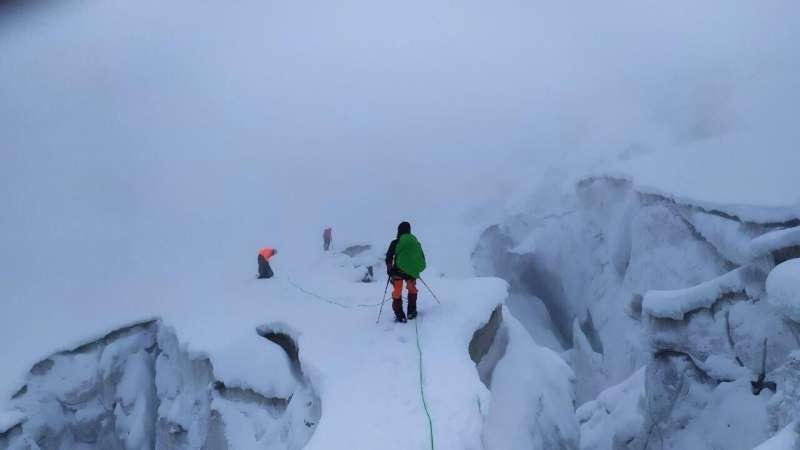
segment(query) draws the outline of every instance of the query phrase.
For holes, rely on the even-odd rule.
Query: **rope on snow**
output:
[[[427,403],[424,390],[423,367],[423,362],[421,344],[421,339],[420,339],[418,323],[420,319],[419,315],[415,321],[416,342],[418,353],[419,381],[420,395],[423,407],[427,418],[429,431],[430,449],[434,450],[434,438],[431,414],[430,413]]]
[[[421,341],[418,323],[421,319],[419,315],[414,321],[415,325],[416,345],[418,353],[418,371],[419,377],[418,381],[421,400],[428,424],[430,447],[431,450],[435,449],[432,419],[425,395],[423,357]],[[369,304],[362,304],[348,305],[322,296],[306,289],[294,282],[291,277],[287,277],[288,282],[301,292],[305,294],[325,302],[331,304],[347,309],[352,309],[358,307],[372,307],[382,305],[386,299],[379,303]]]
[[[288,282],[301,292],[305,294],[323,301],[327,303],[335,305],[346,309],[350,309],[358,307],[370,307],[379,306],[383,303],[360,304],[356,304],[350,305],[339,302],[330,298],[327,298],[308,290],[299,285],[292,280],[291,277],[287,277]]]

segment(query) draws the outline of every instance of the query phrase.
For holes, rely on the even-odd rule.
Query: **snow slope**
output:
[[[24,393],[20,400],[11,399],[11,394],[27,383],[27,393],[64,392],[71,404],[84,405],[71,390],[91,388],[83,380],[95,380],[92,353],[80,346],[131,320],[161,317],[161,329],[172,332],[190,359],[207,358],[213,368],[215,388],[211,408],[223,416],[225,438],[230,448],[294,448],[260,440],[271,428],[263,429],[269,416],[249,422],[229,419],[244,414],[256,418],[265,413],[252,405],[235,401],[251,390],[263,398],[291,399],[302,377],[319,399],[322,413],[319,423],[305,423],[314,430],[306,449],[396,449],[427,448],[431,438],[420,394],[420,380],[424,385],[425,396],[430,412],[436,449],[481,449],[485,422],[501,412],[503,426],[521,427],[534,411],[548,420],[536,428],[537,448],[551,448],[552,443],[577,442],[577,426],[572,415],[572,372],[557,355],[537,346],[510,316],[500,328],[510,336],[510,351],[499,350],[504,365],[495,386],[484,384],[477,369],[472,342],[474,333],[486,325],[493,311],[503,304],[507,285],[499,279],[460,279],[432,278],[427,281],[443,302],[438,305],[425,290],[420,295],[420,317],[407,324],[394,324],[390,306],[384,307],[380,323],[376,323],[384,282],[360,283],[347,279],[353,264],[339,255],[324,255],[302,271],[280,273],[273,280],[242,279],[228,287],[222,297],[211,295],[193,301],[193,308],[181,309],[168,302],[144,314],[123,317],[116,305],[97,304],[90,334],[83,327],[63,328],[24,347],[28,358],[10,358],[1,378],[4,426],[8,429],[21,422],[22,430],[34,430],[39,418]],[[99,377],[114,360],[114,367],[148,364],[127,362],[147,355],[130,347],[135,343],[142,349],[155,345],[155,337],[134,337],[111,341],[100,354]],[[39,369],[29,373],[31,359],[42,359],[58,348],[77,351],[51,357],[57,362],[50,377],[65,374],[76,382],[51,384]],[[143,377],[121,372],[131,387],[114,387],[124,404],[145,408],[133,393]],[[138,448],[147,436],[147,414],[137,413],[125,419],[141,430],[138,439],[124,441]],[[185,412],[159,410],[159,417],[167,417],[182,430],[191,428]],[[165,381],[165,372],[157,372],[158,391],[179,390],[193,380]],[[159,351],[175,358],[163,330],[158,332]],[[58,367],[75,367],[76,357],[87,363],[80,366],[87,375],[71,375]],[[544,407],[532,402],[513,403],[520,396],[548,398]],[[527,385],[520,386],[512,367],[526,367]],[[287,342],[295,344],[298,361],[292,362],[292,350],[286,350]],[[490,447],[510,450],[520,441]],[[492,391],[502,386],[505,390],[495,402]],[[100,412],[91,412],[80,417],[100,417]],[[539,365],[552,368],[545,372],[533,369]],[[269,335],[289,337],[282,342]]]

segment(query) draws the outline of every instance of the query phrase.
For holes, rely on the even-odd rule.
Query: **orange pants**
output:
[[[403,279],[401,278],[396,278],[392,280],[393,284],[392,299],[401,299],[402,295]],[[409,294],[417,294],[418,292],[416,285],[416,280],[411,279],[406,280],[406,287]]]

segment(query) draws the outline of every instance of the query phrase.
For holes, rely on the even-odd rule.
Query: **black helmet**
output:
[[[411,230],[411,226],[409,222],[403,221],[398,226],[397,233],[397,237],[399,237],[404,234],[410,234]]]

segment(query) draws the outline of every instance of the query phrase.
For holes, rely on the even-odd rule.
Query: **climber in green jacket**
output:
[[[410,223],[404,221],[398,225],[397,238],[392,241],[386,254],[386,265],[389,278],[393,285],[392,298],[392,305],[396,322],[406,323],[408,319],[414,319],[417,315],[417,301],[418,291],[416,287],[416,280],[426,266],[425,256],[420,243],[412,233]],[[404,314],[402,306],[402,293],[403,281],[405,281],[408,294],[408,315]]]

